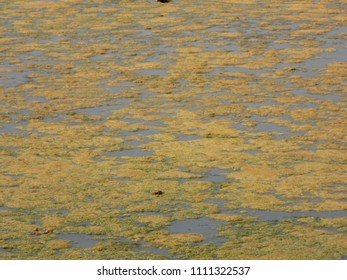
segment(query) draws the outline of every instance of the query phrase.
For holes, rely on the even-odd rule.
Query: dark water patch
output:
[[[149,156],[153,155],[153,152],[146,150],[138,148],[134,148],[136,149],[120,150],[121,151],[108,152],[107,154],[108,156],[121,157],[142,157]]]
[[[136,72],[140,74],[142,75],[157,76],[167,76],[168,74],[166,70],[160,69],[143,69],[145,70],[140,70]]]
[[[254,115],[249,118],[249,121],[254,122],[260,123],[264,123],[271,119],[275,118],[278,119],[286,121],[293,121],[293,118],[290,116],[284,116],[286,115],[278,116],[272,115],[268,114],[270,115],[264,116]]]
[[[343,39],[338,42],[337,40],[332,40],[326,39],[322,37],[321,39],[324,43],[324,47],[333,48],[336,50],[333,52],[325,52],[317,54],[314,58],[307,60],[301,64],[312,72],[316,69],[316,72],[321,73],[321,69],[323,69],[327,67],[329,63],[338,62],[343,62],[347,61],[346,52],[346,47],[345,43]]]
[[[141,94],[140,98],[139,98],[138,102],[139,102],[143,103],[142,102],[154,99],[158,97],[158,93],[151,91],[143,91]],[[138,103],[137,103],[137,104],[141,105]]]
[[[230,171],[226,169],[216,168],[210,168],[208,172],[204,173],[198,173],[189,171],[184,167],[180,167],[180,170],[184,172],[188,172],[196,176],[193,178],[189,178],[179,179],[180,182],[199,181],[209,182],[216,183],[216,184],[226,182],[231,182],[235,180],[228,178],[224,174],[224,173],[228,173]]]
[[[275,140],[285,140],[289,139],[293,137],[297,137],[299,136],[299,137],[304,135],[308,132],[298,132],[294,133],[291,133],[287,134],[277,135],[272,138]]]
[[[41,96],[28,96],[30,95],[26,96],[26,100],[29,102],[45,103],[48,103],[49,102],[45,97]]]
[[[11,253],[11,250],[4,248],[0,248],[0,254],[7,254]]]
[[[192,141],[204,138],[204,137],[198,135],[194,135],[180,134],[176,134],[175,136],[177,137],[177,141]]]
[[[30,80],[27,76],[31,73],[27,72],[16,72],[15,70],[12,72],[0,72],[0,78],[2,86],[6,89],[13,88],[24,84],[29,82]]]
[[[287,127],[281,126],[274,123],[260,123],[254,128],[259,132],[275,132],[287,134],[289,133],[289,131]]]
[[[25,127],[28,123],[27,121],[20,121],[22,122],[14,123],[4,123],[0,124],[0,133],[3,134],[7,133],[10,134],[24,134],[28,132],[26,130],[21,128],[21,127]]]
[[[272,138],[275,140],[281,140],[286,139],[297,136],[302,136],[306,134],[308,132],[302,131],[304,132],[290,132],[289,128],[285,126],[276,124],[277,123],[266,122],[262,122],[264,123],[259,123],[254,127],[254,131],[262,133],[263,132],[267,133],[272,133],[277,134]]]
[[[8,242],[12,243],[17,242],[21,240],[21,238],[17,237],[14,237],[6,239],[6,242]]]
[[[213,198],[211,199],[207,199],[203,202],[215,204],[221,209],[224,209],[224,205],[230,201],[226,199]]]
[[[252,155],[262,154],[265,152],[259,149],[250,149],[248,150],[243,150],[240,152]]]
[[[133,251],[138,252],[149,253],[155,255],[160,256],[164,258],[175,259],[168,251],[169,250],[153,246],[149,243],[143,240],[139,242],[135,242],[128,239],[129,238],[123,237],[125,238],[119,238],[117,242],[122,244],[124,245],[128,245]]]
[[[208,174],[203,175],[203,178],[198,178],[193,180],[200,181],[205,181],[214,183],[233,182],[234,180],[225,176],[224,174],[230,171],[227,171],[229,170],[218,168],[212,168],[206,173]]]
[[[160,118],[167,117],[175,117],[176,115],[176,113],[172,112],[161,111],[159,112],[151,114],[154,116],[162,117]]]
[[[99,62],[105,60],[105,61],[109,59],[109,56],[105,54],[97,54],[93,56],[90,57],[90,60],[93,60],[91,61],[95,60]]]
[[[15,209],[4,206],[0,206],[0,211],[11,211]]]
[[[343,25],[341,26],[335,26],[333,30],[330,31],[325,34],[328,39],[338,39],[342,41],[343,41],[343,38],[345,38],[347,34],[347,26]]]
[[[219,176],[223,174],[228,173],[230,170],[217,167],[212,167],[214,168],[210,168],[208,173],[213,176]]]
[[[124,143],[125,144],[130,146],[134,146],[136,147],[141,145],[147,142],[143,141],[131,140],[126,140],[125,138]]]
[[[54,65],[54,61],[49,59],[49,57],[42,51],[36,50],[32,50],[34,51],[29,51],[18,55],[17,58],[21,59],[21,62],[28,63],[32,63],[32,67],[38,68],[43,65]]]
[[[8,185],[4,186],[1,186],[0,189],[2,188],[5,189],[14,189],[18,188],[18,185]]]
[[[22,109],[18,110],[16,113],[8,114],[9,118],[10,117],[14,120],[21,121],[25,121],[25,120],[28,116],[32,115],[32,110],[30,109]]]
[[[173,233],[194,233],[203,235],[204,239],[201,243],[209,243],[215,245],[219,245],[224,243],[228,240],[225,238],[217,236],[219,227],[223,226],[226,222],[219,221],[205,217],[197,219],[189,219],[176,221],[165,229]]]
[[[287,64],[279,63],[276,67],[277,69],[281,69],[288,66],[297,70],[293,71],[293,75],[308,78],[317,78],[325,70],[329,63],[337,62],[346,61],[346,49],[344,39],[340,38],[336,38],[330,39],[326,36],[320,36],[320,40],[319,40],[323,47],[328,48],[332,48],[336,50],[332,52],[323,52],[319,53],[308,59],[302,62],[296,63]]]
[[[70,241],[73,248],[89,248],[93,247],[97,244],[98,240],[93,239],[93,235],[85,234],[58,234],[57,237],[57,239],[65,240]]]
[[[249,130],[249,127],[242,123],[234,123],[233,126],[235,128],[238,130],[242,131],[246,131]]]
[[[53,117],[45,118],[44,118],[43,122],[48,123],[60,123],[64,122],[66,115],[64,114],[59,114]]]
[[[60,42],[63,38],[60,36],[51,36],[48,38],[42,39],[38,41],[41,44],[56,43]],[[55,1],[46,1],[49,2],[57,2]]]

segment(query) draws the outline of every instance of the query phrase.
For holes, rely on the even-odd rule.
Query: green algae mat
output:
[[[345,259],[347,255],[346,89],[347,73],[347,1],[340,1],[174,0],[166,4],[155,1],[70,0],[66,1],[2,0],[0,7],[0,259]]]

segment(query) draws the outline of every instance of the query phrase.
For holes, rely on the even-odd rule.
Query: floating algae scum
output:
[[[0,158],[0,259],[342,259],[347,257],[346,144],[346,90],[347,66],[345,1],[309,1],[203,0],[159,2],[155,1],[81,1],[4,1],[0,2]]]

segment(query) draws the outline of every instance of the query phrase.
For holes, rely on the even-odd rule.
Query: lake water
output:
[[[346,228],[346,84],[347,70],[346,29],[343,12],[347,4],[328,1],[277,2],[225,0],[221,1],[202,0],[184,1],[174,0],[165,5],[154,0],[142,1],[13,1],[5,0],[0,3],[1,28],[0,33],[0,215],[4,222],[0,230],[4,248],[0,248],[0,258],[13,259],[47,258],[118,259],[172,258],[177,259],[342,259],[347,255]],[[56,233],[39,236],[40,242],[33,241],[27,235],[37,227],[41,229],[54,228]],[[271,249],[252,250],[260,244]]]

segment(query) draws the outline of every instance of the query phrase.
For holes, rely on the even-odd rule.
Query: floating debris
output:
[[[156,195],[157,196],[162,195],[165,193],[163,191],[159,190],[160,191],[156,191],[152,193],[152,195]]]
[[[53,233],[54,230],[52,229],[43,230],[39,230],[39,228],[36,228],[35,230],[30,233],[33,235],[38,235],[49,234]]]

